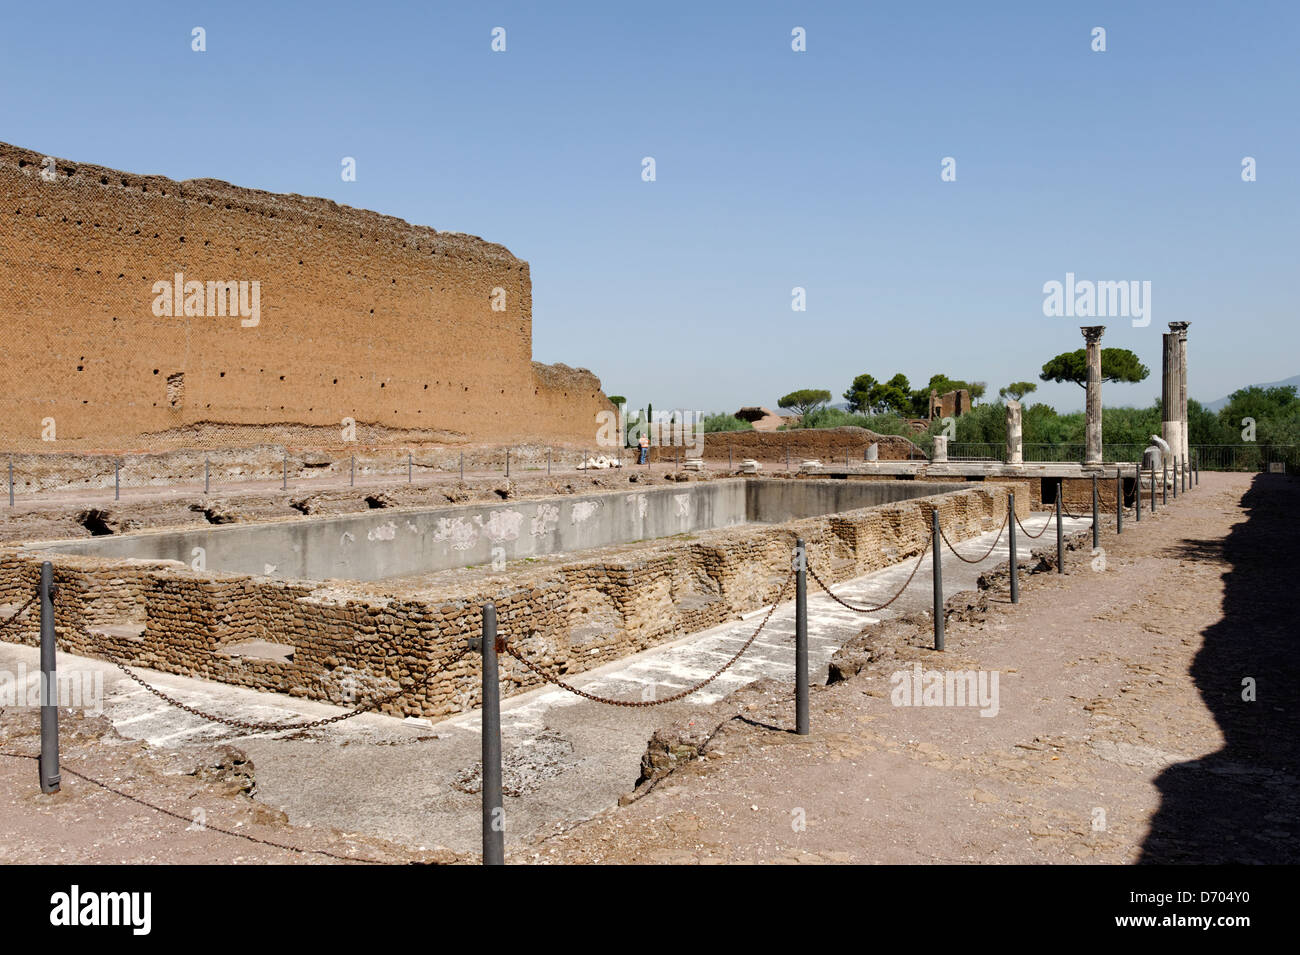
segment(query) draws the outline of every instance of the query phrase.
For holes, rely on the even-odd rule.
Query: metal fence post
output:
[[[1122,469],[1117,467],[1116,486],[1116,529],[1117,535],[1122,534],[1122,527],[1124,506],[1122,480]]]
[[[795,559],[796,581],[796,718],[796,735],[809,736],[809,672],[808,659],[806,550],[804,540],[800,538],[796,540]]]
[[[1015,503],[1015,494],[1013,490],[1008,491],[1008,514],[1007,523],[1009,534],[1010,597],[1013,604],[1018,604],[1019,598]]]
[[[1098,481],[1096,473],[1092,474],[1092,527],[1093,549],[1096,550],[1100,547],[1100,541],[1098,489]]]
[[[1189,489],[1189,461],[1184,457],[1181,478],[1182,476],[1182,491],[1185,492]]]
[[[1143,506],[1140,486],[1141,482],[1141,468],[1140,463],[1135,466],[1135,520],[1140,523]]]
[[[484,865],[504,865],[504,812],[502,801],[501,734],[497,646],[497,616],[494,602],[488,602],[483,606],[481,647],[482,663],[482,848]]]
[[[1064,556],[1062,514],[1063,480],[1058,479],[1058,492],[1056,498],[1056,533],[1058,574],[1064,574]]]
[[[728,448],[728,467],[729,471],[734,470],[733,455],[733,448],[729,443]]]
[[[1168,460],[1162,461],[1161,484],[1161,505],[1168,505]]]
[[[1179,460],[1176,455],[1173,459],[1173,472],[1172,491],[1173,497],[1176,501],[1179,491]]]
[[[940,546],[940,537],[939,516],[937,507],[932,507],[932,542],[933,546],[932,565],[933,588],[934,638],[934,649],[938,651],[944,650],[944,627],[942,581],[942,556]]]
[[[790,469],[790,450],[787,445],[786,452],[786,471],[788,472]]]
[[[54,595],[52,564],[47,561],[41,565],[40,582],[41,615],[40,620],[40,702],[41,712],[40,721],[41,733],[39,767],[40,788],[43,793],[57,793],[60,788],[55,630],[53,601]]]
[[[1150,481],[1151,487],[1151,513],[1154,514],[1157,508],[1156,501],[1156,482],[1154,462],[1152,460]]]

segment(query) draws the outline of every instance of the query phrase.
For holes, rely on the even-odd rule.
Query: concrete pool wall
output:
[[[774,523],[905,500],[944,492],[951,488],[919,482],[877,483],[736,478],[615,492],[425,509],[380,509],[357,515],[143,532],[31,545],[29,551],[125,559],[172,560],[212,572],[259,575],[285,579],[371,581],[585,550],[754,523]]]
[[[478,706],[481,683],[478,654],[464,652],[466,639],[480,632],[481,608],[488,599],[497,603],[501,635],[536,664],[556,674],[573,674],[761,609],[776,600],[789,577],[794,539],[804,538],[810,564],[826,582],[844,581],[916,556],[930,541],[930,514],[936,511],[950,540],[963,540],[1000,526],[1006,515],[1006,487],[950,486],[945,493],[774,523],[753,522],[583,553],[535,564],[523,559],[501,571],[479,566],[444,572],[438,583],[318,581],[196,570],[191,564],[162,559],[77,554],[11,546],[0,547],[0,619],[5,639],[33,645],[39,641],[39,613],[18,614],[35,592],[42,560],[52,561],[57,587],[54,618],[61,651],[351,706],[359,701],[403,690],[381,710],[393,715],[441,717]],[[503,693],[537,686],[537,678],[513,659],[501,657]],[[807,488],[820,482],[790,482],[803,490],[779,505],[797,511],[821,507],[833,492]],[[1017,510],[1022,519],[1029,517],[1027,488],[1017,488]],[[405,518],[401,512],[378,513],[365,519]],[[922,489],[916,482],[884,486]],[[335,523],[333,517],[300,523]]]

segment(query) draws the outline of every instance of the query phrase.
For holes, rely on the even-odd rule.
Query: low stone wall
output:
[[[703,457],[711,461],[726,461],[729,451],[736,466],[746,457],[784,468],[788,450],[791,466],[797,468],[801,460],[814,458],[826,463],[836,462],[843,464],[847,452],[850,461],[859,463],[865,460],[864,453],[870,444],[878,444],[878,460],[924,460],[925,456],[915,444],[905,437],[879,434],[859,427],[841,427],[829,429],[798,429],[770,432],[748,431],[726,432],[711,432],[704,435]],[[685,451],[680,447],[656,446],[651,449],[651,461],[671,464]]]
[[[727,528],[540,569],[526,566],[447,588],[435,596],[410,587],[376,597],[353,587],[228,574],[199,573],[180,563],[54,555],[58,647],[67,652],[345,705],[404,687],[409,691],[382,710],[394,715],[443,716],[475,707],[480,695],[479,655],[470,652],[453,664],[468,638],[479,633],[481,607],[489,598],[497,603],[501,634],[531,659],[555,674],[573,674],[758,609],[775,600],[788,573],[794,539],[804,537],[812,566],[827,581],[848,579],[915,556],[929,541],[930,515],[935,508],[950,539],[963,539],[1000,527],[1006,506],[1004,487],[981,487],[774,525]],[[41,556],[0,548],[0,625],[36,592]],[[538,680],[514,660],[502,656],[502,677],[508,693],[535,686]],[[2,631],[4,638],[34,645],[39,641],[36,610]],[[250,640],[285,645],[287,660],[243,655],[240,646]],[[1016,497],[1022,518],[1029,514],[1028,493]],[[426,683],[424,673],[447,668]]]

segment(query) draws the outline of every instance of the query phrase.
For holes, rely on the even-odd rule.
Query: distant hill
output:
[[[1256,387],[1267,388],[1285,386],[1294,386],[1300,389],[1300,374],[1281,381],[1261,384]],[[1213,412],[1217,412],[1227,405],[1230,399],[1229,395],[1222,398],[1204,405],[1205,408]]]

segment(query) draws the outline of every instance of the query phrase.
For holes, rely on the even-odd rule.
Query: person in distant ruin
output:
[[[648,453],[650,444],[648,434],[642,433],[639,438],[640,457],[638,463],[642,465],[646,464],[648,460]]]

